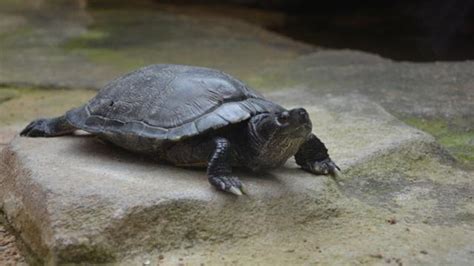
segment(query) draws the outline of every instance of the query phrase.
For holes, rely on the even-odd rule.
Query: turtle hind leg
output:
[[[20,136],[35,137],[51,137],[71,134],[77,129],[70,124],[64,116],[48,119],[39,119],[32,122],[27,126],[20,132]]]

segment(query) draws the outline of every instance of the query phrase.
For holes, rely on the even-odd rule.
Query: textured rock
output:
[[[147,251],[171,251],[181,247],[188,247],[239,240],[277,230],[284,230],[306,221],[325,220],[339,216],[347,206],[334,180],[325,176],[313,176],[297,169],[293,162],[289,162],[286,167],[261,175],[244,172],[239,173],[248,188],[250,196],[238,198],[214,191],[207,182],[204,170],[181,169],[157,163],[104,144],[92,137],[73,136],[57,138],[17,138],[3,150],[1,157],[2,162],[0,195],[3,209],[12,224],[34,251],[49,262],[91,262],[120,261],[129,256],[143,254]],[[344,169],[357,169],[362,164],[392,154],[401,154],[399,160],[411,160],[403,157],[415,150],[419,153],[433,153],[440,152],[432,137],[401,123],[376,105],[357,95],[335,98],[319,98],[309,93],[298,94],[287,91],[269,96],[290,106],[302,101],[315,122],[315,131],[326,143],[334,160]]]
[[[474,113],[472,62],[420,63],[396,62],[361,52],[328,50],[307,54],[314,49],[226,16],[198,15],[193,9],[184,15],[181,8],[152,9],[148,6],[125,10],[84,7],[84,1],[54,1],[0,2],[0,83],[97,88],[112,78],[143,65],[155,63],[183,63],[216,67],[231,73],[258,89],[276,90],[298,88],[298,92],[280,91],[269,96],[290,107],[303,104],[311,113],[315,131],[329,147],[332,156],[344,170],[344,175],[336,181],[324,176],[313,176],[298,170],[293,162],[282,168],[261,176],[245,172],[238,173],[249,188],[250,196],[237,198],[214,191],[208,184],[203,170],[188,170],[160,164],[103,144],[90,137],[72,137],[48,139],[16,139],[2,151],[0,162],[0,207],[24,242],[38,255],[48,262],[71,261],[92,262],[117,261],[125,265],[140,265],[147,260],[161,265],[200,264],[212,265],[233,264],[250,265],[341,264],[470,265],[474,258],[474,173],[453,167],[453,159],[426,134],[405,125],[387,113],[373,101],[401,117],[417,117],[410,123],[433,133],[444,145],[473,148],[472,129]],[[0,150],[10,141],[16,131],[34,118],[58,115],[90,98],[96,92],[83,90],[51,90],[0,87]],[[442,125],[460,124],[455,136]],[[434,122],[419,121],[420,117],[433,118]],[[472,148],[465,156],[472,159]]]
[[[0,216],[0,265],[27,265],[20,251],[16,242],[16,238],[7,228],[4,224],[4,222]]]
[[[0,129],[0,148],[9,143],[10,143],[17,133],[17,131],[10,128],[4,128]]]
[[[473,71],[474,61],[456,62],[414,63],[410,62],[397,62],[374,55],[361,52],[346,50],[327,50],[303,55],[288,64],[266,69],[261,77],[263,87],[274,88],[276,83],[280,87],[297,87],[310,89],[321,94],[327,94],[338,95],[350,93],[360,93],[377,102],[390,112],[402,115],[414,115],[428,117],[464,118],[472,123],[474,115],[474,78]]]
[[[66,1],[42,2],[36,6],[26,3],[0,3],[0,50],[9,52],[0,53],[0,84],[24,84],[46,87],[99,88],[108,81],[124,73],[146,65],[160,63],[171,63],[207,66],[221,69],[248,80],[253,80],[260,69],[285,62],[314,49],[309,46],[269,32],[257,26],[226,17],[185,15],[159,8],[148,1],[141,1],[134,6],[122,8],[118,5],[113,5],[106,9],[93,6],[87,8],[80,1]]]

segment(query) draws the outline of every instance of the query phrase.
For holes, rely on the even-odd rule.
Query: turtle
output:
[[[307,111],[303,108],[287,109],[265,97],[239,80],[219,70],[204,67],[166,64],[156,64],[144,67],[113,80],[103,87],[95,96],[82,106],[70,110],[60,117],[35,119],[21,131],[20,135],[30,137],[54,137],[72,134],[78,129],[91,133],[106,141],[131,151],[149,155],[159,160],[183,167],[207,167],[208,182],[218,190],[239,195],[248,193],[239,178],[232,174],[232,167],[242,167],[258,172],[282,166],[293,155],[297,164],[304,170],[317,175],[339,175],[340,169],[332,160],[325,145],[312,131],[312,124]]]

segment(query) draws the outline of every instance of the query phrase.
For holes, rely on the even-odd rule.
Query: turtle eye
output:
[[[281,113],[278,117],[278,122],[281,124],[286,124],[289,120],[290,117],[289,112],[285,111]]]

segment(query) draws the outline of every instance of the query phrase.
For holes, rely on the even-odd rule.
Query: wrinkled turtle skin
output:
[[[311,132],[312,124],[306,111],[301,108],[287,110],[281,106],[266,99],[261,95],[240,81],[221,71],[200,67],[177,65],[151,65],[130,73],[110,82],[93,98],[83,106],[70,110],[63,116],[47,119],[39,119],[32,122],[20,133],[21,136],[38,137],[51,137],[72,134],[76,129],[81,129],[131,151],[145,153],[180,166],[200,166],[207,167],[207,173],[210,183],[218,189],[239,195],[245,191],[239,179],[232,175],[232,167],[244,167],[257,171],[282,166],[292,155],[304,170],[317,174],[337,174],[339,169],[329,156],[325,145]]]

